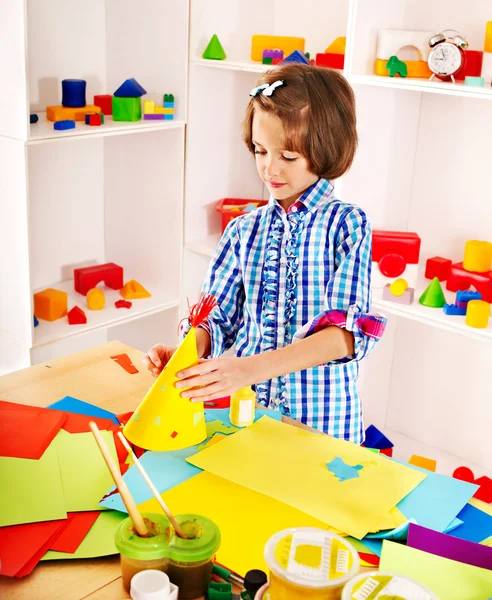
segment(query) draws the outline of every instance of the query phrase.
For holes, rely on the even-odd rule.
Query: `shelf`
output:
[[[252,61],[243,61],[221,60],[212,60],[200,58],[195,58],[190,60],[190,63],[196,65],[211,68],[226,70],[243,71],[247,72],[262,73],[269,69],[274,67],[276,65],[264,65],[264,64]]]
[[[220,234],[212,234],[203,239],[198,240],[186,243],[184,247],[188,250],[205,256],[212,257],[219,242],[220,238]]]
[[[185,121],[154,121],[142,119],[136,122],[114,122],[111,116],[105,116],[105,124],[97,127],[87,125],[83,122],[76,122],[76,128],[63,131],[57,131],[53,129],[53,122],[47,120],[44,112],[38,112],[39,120],[36,124],[31,124],[30,129],[31,133],[27,142],[29,145],[39,143],[83,136],[97,137],[121,135],[146,132],[160,130],[164,130],[181,128],[185,125]]]
[[[34,330],[33,348],[87,332],[95,329],[118,325],[168,309],[179,307],[179,298],[172,295],[164,289],[147,288],[152,295],[150,298],[131,300],[133,306],[129,309],[114,307],[115,300],[123,299],[118,290],[113,290],[106,287],[101,288],[104,292],[106,300],[105,308],[99,311],[90,310],[87,306],[85,297],[74,290],[73,279],[41,288],[51,287],[68,292],[68,311],[76,305],[83,309],[87,318],[87,324],[81,325],[69,325],[65,317],[52,322],[39,320],[39,324]]]
[[[393,78],[375,75],[365,75],[353,74],[348,77],[351,84],[356,84],[387,88],[402,89],[421,92],[442,94],[469,98],[492,99],[492,86],[478,87],[467,86],[461,83],[449,83],[436,80],[429,80],[417,78],[403,78],[397,77]]]

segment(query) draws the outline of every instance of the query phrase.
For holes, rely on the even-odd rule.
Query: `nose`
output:
[[[265,178],[268,180],[272,180],[279,176],[281,172],[281,167],[280,160],[271,156],[267,158],[265,166]]]

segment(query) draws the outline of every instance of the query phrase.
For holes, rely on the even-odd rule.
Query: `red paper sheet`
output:
[[[100,511],[85,511],[87,512],[67,513],[68,525],[58,532],[56,537],[52,541],[48,549],[51,550],[73,554],[77,549],[101,513]]]
[[[373,554],[359,552],[359,557],[366,562],[377,567],[378,567],[380,562],[380,558],[377,556]]]
[[[100,430],[108,430],[114,423],[109,419],[92,417],[90,416],[72,413],[62,413],[67,415],[67,419],[62,428],[70,433],[79,433],[90,432],[89,422],[92,421],[97,425]],[[58,413],[63,411],[54,411]],[[52,410],[51,408],[46,410]]]
[[[139,372],[132,362],[129,356],[125,353],[117,355],[109,357],[112,359],[130,374],[136,374]]]

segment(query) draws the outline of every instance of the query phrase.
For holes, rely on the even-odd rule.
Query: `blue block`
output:
[[[86,105],[86,81],[78,79],[66,79],[62,81],[62,105],[66,107],[78,108]]]
[[[39,322],[35,315],[33,317],[34,327],[37,327],[39,324]]]
[[[465,316],[466,314],[466,308],[460,308],[454,304],[445,304],[443,308],[444,313],[449,316]]]
[[[364,446],[368,448],[377,449],[385,449],[392,448],[394,445],[386,436],[373,425],[372,424],[365,430],[365,437]]]
[[[460,290],[457,293],[456,297],[456,301],[467,302],[471,300],[481,300],[482,298],[482,294],[478,291],[464,290],[466,291]]]
[[[38,115],[33,113],[34,114],[30,114],[30,124],[32,124],[37,123],[39,119]]]
[[[66,130],[70,129],[75,128],[75,121],[71,120],[62,120],[54,123],[54,129],[57,130]]]
[[[172,120],[174,119],[174,115],[170,114],[164,114],[163,117],[164,115],[164,120]]]
[[[114,96],[119,97],[129,97],[133,98],[140,97],[147,93],[145,89],[133,78],[127,80],[114,92]]]
[[[85,124],[88,125],[90,124],[90,115],[89,113],[85,115]]]
[[[295,50],[295,51],[285,58],[280,64],[291,63],[300,63],[309,65],[310,64],[309,60],[305,55],[304,53],[298,50]]]
[[[175,103],[173,102],[164,102],[163,104],[163,108],[173,108],[175,107]]]

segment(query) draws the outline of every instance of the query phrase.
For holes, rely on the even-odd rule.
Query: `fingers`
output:
[[[220,382],[201,388],[197,388],[193,390],[189,390],[192,394],[190,398],[191,402],[203,402],[223,397],[225,394],[227,388],[224,388],[224,385]]]
[[[149,349],[148,354],[142,357],[142,363],[151,373],[155,378],[162,371],[163,365],[162,359],[162,355],[164,348],[161,344],[158,344]]]

